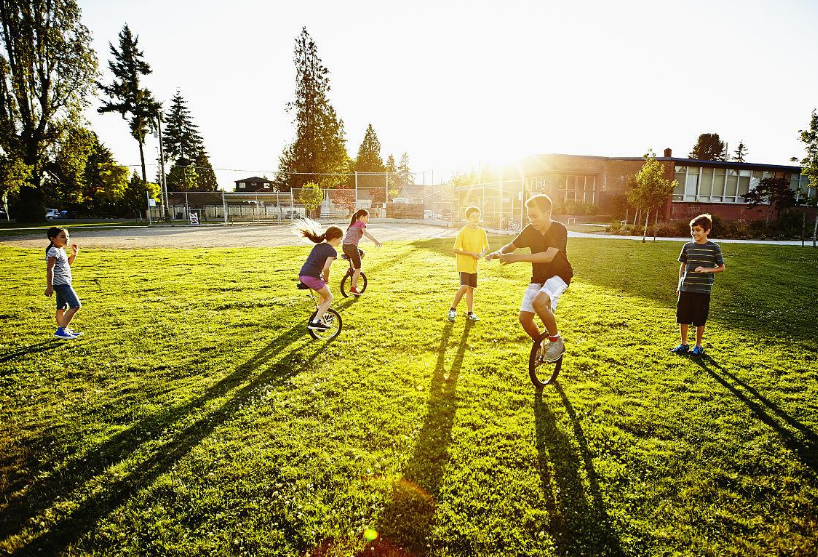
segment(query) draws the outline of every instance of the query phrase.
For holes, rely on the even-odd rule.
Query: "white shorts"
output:
[[[536,313],[533,307],[534,299],[541,291],[548,295],[551,301],[551,310],[555,311],[557,307],[558,301],[561,295],[568,287],[564,280],[557,275],[548,279],[544,284],[538,283],[531,283],[528,287],[524,295],[520,311],[525,312]]]

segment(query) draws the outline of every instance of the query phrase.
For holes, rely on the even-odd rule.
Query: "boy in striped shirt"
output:
[[[707,239],[712,227],[712,219],[710,214],[701,214],[690,221],[692,240],[684,245],[678,260],[681,264],[679,271],[679,280],[677,288],[677,322],[680,326],[681,344],[671,350],[677,354],[703,355],[702,339],[709,310],[710,294],[714,279],[714,273],[719,273],[725,270],[724,260],[719,245]],[[696,327],[696,344],[692,351],[687,342],[688,328],[691,323]]]

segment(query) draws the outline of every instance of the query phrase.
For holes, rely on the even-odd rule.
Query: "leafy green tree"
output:
[[[369,124],[364,137],[358,151],[355,164],[355,169],[359,174],[359,186],[368,187],[385,187],[385,181],[383,174],[386,170],[381,156],[381,145],[376,133],[371,124]],[[381,175],[373,175],[370,173],[376,173]]]
[[[800,162],[802,169],[801,174],[809,178],[809,191],[807,197],[807,203],[815,208],[818,204],[818,115],[814,109],[811,114],[811,118],[809,128],[804,130],[799,130],[799,137],[805,148],[806,156]],[[816,236],[818,236],[818,212],[816,212],[816,217],[813,232],[813,248],[816,248]]]
[[[144,54],[138,47],[138,36],[133,35],[126,23],[119,34],[119,50],[109,43],[110,52],[113,58],[108,65],[114,77],[111,85],[99,84],[99,86],[108,97],[98,109],[99,113],[117,112],[129,123],[131,136],[138,141],[143,182],[147,182],[144,154],[144,144],[147,133],[154,128],[161,106],[148,89],[141,86],[141,76],[149,75],[152,71],[149,65],[143,58]]]
[[[111,151],[99,141],[97,135],[93,134],[94,141],[86,161],[84,171],[84,185],[82,199],[82,211],[77,210],[76,213],[84,212],[85,214],[94,216],[103,215],[121,216],[124,214],[119,205],[124,189],[127,185],[130,172],[128,168],[117,164]]]
[[[135,171],[128,183],[120,202],[122,216],[123,215],[133,216],[138,218],[144,215],[147,208],[147,200],[148,196],[152,199],[159,200],[161,191],[159,185],[154,183],[144,183]]]
[[[642,243],[645,243],[650,214],[653,209],[658,209],[668,198],[678,185],[677,181],[664,178],[665,170],[661,162],[657,161],[654,153],[651,151],[645,155],[645,163],[635,177],[635,185],[627,194],[628,202],[633,206],[645,212],[645,224]]]
[[[318,180],[326,187],[333,187],[344,183],[348,156],[343,121],[339,119],[327,96],[330,89],[328,71],[319,57],[317,46],[304,27],[296,42],[294,57],[296,69],[296,91],[295,100],[287,105],[287,111],[295,113],[296,139],[286,147],[280,157],[277,184],[280,191],[288,191],[292,187],[300,187],[305,183]]]
[[[40,190],[45,165],[54,151],[65,126],[80,124],[82,111],[94,92],[94,81],[98,74],[96,55],[91,47],[91,34],[81,22],[81,11],[74,0],[51,0],[47,2],[26,0],[3,0],[0,4],[0,119],[0,155],[3,159],[4,173],[13,179],[3,186],[17,197],[16,218],[21,221],[43,220],[43,196]]]
[[[58,146],[53,156],[44,166],[46,171],[42,183],[41,188],[45,198],[50,204],[61,208],[66,207],[73,213],[77,205],[82,202],[86,183],[86,169],[91,154],[99,144],[98,138],[94,132],[81,126],[64,126]]]
[[[769,177],[760,180],[759,185],[755,188],[749,191],[743,196],[749,208],[753,208],[765,203],[769,203],[770,209],[767,213],[766,221],[769,221],[770,213],[774,211],[777,219],[781,216],[782,211],[795,205],[795,193],[789,186],[789,181],[781,177]]]
[[[194,161],[195,168],[197,173],[197,189],[200,191],[217,191],[219,188],[216,176],[206,151],[205,152],[202,148],[197,155]]]
[[[299,197],[300,202],[305,206],[310,216],[312,216],[315,210],[320,206],[323,201],[323,193],[317,183],[311,182],[306,182],[302,188]]]
[[[742,139],[737,148],[734,152],[734,158],[733,156],[735,162],[745,162],[745,158],[748,152],[746,146]]]
[[[718,133],[704,133],[699,136],[697,141],[689,155],[691,159],[714,161],[725,161],[725,145],[720,139]]]
[[[196,167],[192,164],[187,164],[175,163],[172,167],[167,177],[167,186],[170,191],[177,191],[182,192],[198,190],[198,175]]]

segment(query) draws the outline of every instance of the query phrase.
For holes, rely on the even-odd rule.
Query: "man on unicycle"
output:
[[[524,295],[519,315],[519,322],[530,337],[536,342],[540,339],[541,333],[534,319],[535,314],[540,317],[548,332],[548,342],[541,343],[541,356],[543,362],[555,362],[560,359],[565,351],[564,342],[559,333],[554,313],[560,296],[567,288],[574,273],[566,255],[567,229],[562,223],[551,220],[552,204],[551,200],[547,195],[539,194],[528,199],[526,203],[527,215],[530,222],[512,242],[486,256],[486,260],[498,259],[504,264],[527,262],[532,263],[532,275],[530,283]],[[513,254],[518,248],[530,248],[530,254]]]

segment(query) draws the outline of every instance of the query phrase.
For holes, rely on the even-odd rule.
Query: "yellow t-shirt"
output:
[[[479,227],[471,227],[471,225],[466,225],[457,234],[454,248],[479,254],[488,247],[488,242],[485,230]],[[457,254],[456,259],[458,272],[472,273],[473,274],[477,272],[477,264],[478,260],[470,256]]]

